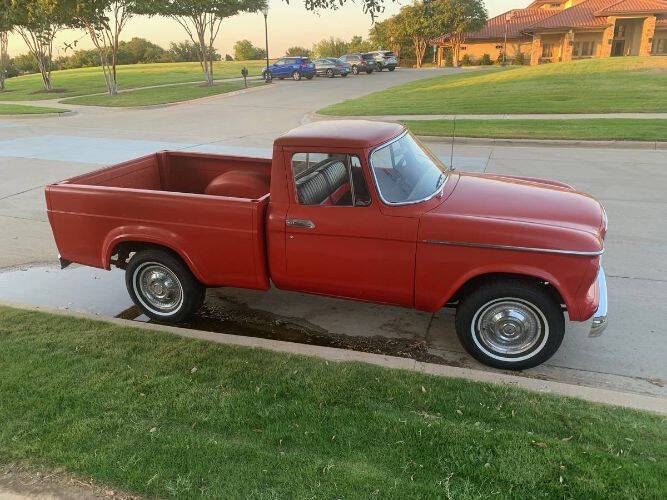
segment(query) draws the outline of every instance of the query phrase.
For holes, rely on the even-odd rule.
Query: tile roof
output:
[[[558,12],[557,10],[526,8],[528,9],[514,9],[502,14],[488,20],[484,27],[477,31],[466,33],[465,40],[480,39],[502,39],[505,34],[505,28],[507,23],[507,38],[510,39],[522,37],[524,29],[529,26]],[[432,39],[431,42],[435,43],[445,41],[449,39],[449,34],[444,34],[439,37]],[[509,16],[506,23],[506,16]]]
[[[655,14],[662,13],[667,14],[667,2],[660,0],[621,0],[612,5],[595,12],[595,16],[601,16],[636,13],[650,13]]]
[[[619,0],[587,0],[579,4],[561,11],[547,18],[537,22],[525,28],[525,32],[534,32],[544,28],[546,30],[563,28],[567,29],[574,28],[603,28],[608,24],[605,17],[595,16],[595,12],[602,10],[619,2]]]

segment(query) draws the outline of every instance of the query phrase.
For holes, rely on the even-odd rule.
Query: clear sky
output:
[[[298,45],[309,49],[316,41],[333,36],[347,40],[356,35],[362,35],[365,39],[372,24],[369,16],[363,13],[361,4],[348,0],[347,5],[335,11],[310,12],[305,9],[303,0],[291,0],[289,5],[283,0],[270,0],[270,7],[268,19],[269,41],[269,52],[271,57],[280,57],[288,47]],[[241,15],[224,20],[216,44],[217,49],[223,56],[227,53],[233,54],[232,47],[237,40],[248,39],[257,46],[264,47],[264,21],[261,13]],[[164,47],[169,48],[169,42],[186,40],[187,36],[182,28],[176,22],[163,18],[155,18],[137,17],[130,20],[122,36],[125,41],[135,37],[143,37]],[[79,39],[78,48],[89,48],[93,45],[82,31],[68,30],[58,34],[54,48],[54,56],[70,54],[64,52],[64,44]],[[511,9],[525,7],[533,0],[485,0],[489,18]],[[411,2],[407,0],[392,1],[385,0],[386,10],[378,19],[382,20],[396,13],[401,6]],[[19,35],[12,35],[9,50],[11,55],[28,52]]]

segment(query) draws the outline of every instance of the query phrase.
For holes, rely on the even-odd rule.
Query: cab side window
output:
[[[354,155],[331,153],[295,153],[292,157],[292,170],[297,200],[302,205],[362,206],[368,206],[370,202],[370,197],[359,158]]]

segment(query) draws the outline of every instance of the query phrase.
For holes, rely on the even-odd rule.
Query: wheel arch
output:
[[[453,291],[445,298],[441,302],[440,307],[459,301],[476,289],[485,284],[505,280],[521,280],[544,287],[556,304],[560,305],[564,304],[569,311],[574,304],[568,303],[568,297],[559,285],[552,277],[532,272],[514,272],[490,271],[488,272],[483,272],[462,278],[452,289]]]
[[[120,230],[113,233],[108,236],[104,243],[102,253],[102,258],[103,268],[109,270],[112,263],[111,257],[122,252],[127,254],[147,249],[158,249],[166,251],[179,258],[200,282],[204,283],[203,278],[193,260],[178,242],[177,236],[168,232],[164,234],[160,231],[153,230],[147,231],[145,227],[142,232],[134,231]]]

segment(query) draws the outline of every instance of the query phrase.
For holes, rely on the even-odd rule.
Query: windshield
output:
[[[413,203],[426,200],[439,192],[447,177],[448,169],[427,149],[412,136],[406,133],[398,139],[373,151],[370,157],[370,163],[375,180],[382,199],[389,204],[396,204]]]

